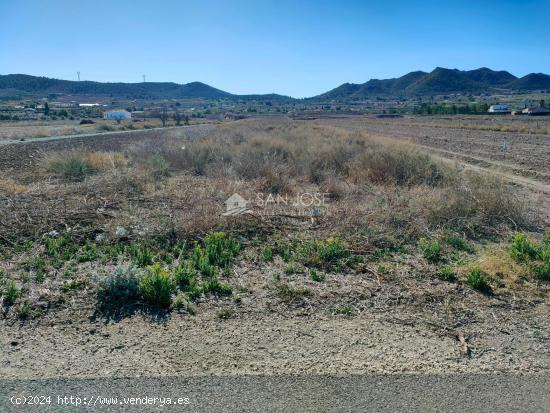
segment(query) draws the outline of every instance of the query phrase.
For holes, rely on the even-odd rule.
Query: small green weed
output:
[[[480,269],[476,267],[471,270],[468,275],[466,279],[466,284],[472,288],[486,294],[490,294],[492,291],[487,278],[485,274]]]
[[[313,294],[312,291],[306,288],[298,288],[292,287],[287,284],[280,284],[277,288],[277,294],[281,300],[286,303],[289,303],[302,298],[310,296]]]
[[[325,280],[325,276],[322,274],[321,274],[314,270],[311,270],[310,273],[310,279],[313,281],[318,282],[322,282]]]
[[[77,258],[78,262],[84,262],[93,261],[98,258],[97,257],[98,255],[97,248],[96,244],[92,243],[88,243],[84,245],[84,246],[81,250]]]
[[[139,291],[144,300],[150,304],[156,305],[164,307],[169,307],[171,303],[171,295],[174,289],[173,281],[170,272],[157,263],[148,267],[139,281]]]
[[[525,263],[538,258],[539,253],[538,250],[539,249],[535,242],[530,239],[525,235],[520,233],[516,233],[511,244],[510,249],[510,254],[516,261]]]
[[[431,241],[423,238],[419,240],[418,245],[423,255],[428,261],[432,262],[436,262],[440,260],[441,256],[441,246],[439,240],[433,240]]]
[[[16,285],[15,281],[13,280],[8,280],[5,287],[2,295],[3,297],[3,301],[4,305],[9,306],[13,305],[20,295],[20,292]]]
[[[451,267],[444,267],[439,270],[438,275],[439,278],[445,281],[449,281],[451,282],[456,280],[457,278],[456,274],[452,269]]]
[[[261,253],[262,257],[263,260],[267,262],[273,261],[273,250],[271,246],[267,246],[263,248]]]
[[[462,237],[456,234],[452,233],[448,233],[445,238],[445,242],[450,245],[455,249],[459,251],[464,251],[469,253],[473,253],[474,251],[473,247]]]
[[[150,246],[144,243],[135,242],[131,244],[127,247],[127,251],[130,256],[133,263],[138,266],[143,267],[148,266],[153,264],[154,258],[154,253]]]

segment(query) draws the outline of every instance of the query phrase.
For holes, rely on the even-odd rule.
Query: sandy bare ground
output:
[[[414,317],[406,318],[404,314],[382,315],[366,313],[353,318],[317,316],[283,318],[279,316],[248,315],[228,320],[219,320],[207,314],[194,317],[175,316],[160,324],[139,316],[108,324],[67,319],[64,323],[53,323],[49,326],[4,329],[1,336],[0,377],[19,379],[65,377],[75,378],[189,375],[296,374],[360,374],[370,372],[396,373],[401,372],[431,373],[439,372],[520,371],[548,371],[550,367],[547,325],[544,338],[537,337],[529,326],[506,325],[506,330],[487,331],[485,335],[472,341],[475,347],[470,358],[461,353],[459,340],[428,327]]]

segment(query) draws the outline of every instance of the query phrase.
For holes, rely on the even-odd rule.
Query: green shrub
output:
[[[32,304],[31,300],[27,298],[20,304],[18,312],[20,318],[25,318],[29,317],[30,314],[31,316],[32,308]]]
[[[492,291],[487,278],[485,274],[480,269],[476,267],[471,270],[468,275],[466,279],[466,284],[472,288],[486,294],[490,294]]]
[[[48,236],[45,240],[45,250],[47,255],[53,258],[52,265],[57,268],[60,268],[64,262],[69,261],[74,258],[75,255],[79,248],[78,244],[72,240],[68,234],[58,236],[54,237]]]
[[[539,279],[543,281],[550,281],[550,262],[546,261],[546,262],[542,261],[544,262],[536,262],[531,265],[531,268],[535,276]]]
[[[174,289],[173,281],[170,272],[162,267],[158,262],[148,267],[139,281],[139,290],[143,299],[150,304],[157,305],[163,307],[169,307],[171,303],[171,296]]]
[[[17,299],[20,295],[20,292],[16,285],[15,281],[13,280],[8,280],[8,281],[5,287],[2,295],[3,297],[3,301],[4,305],[9,306],[14,304]]]
[[[96,244],[92,243],[89,243],[85,244],[77,258],[78,262],[83,262],[94,261],[97,257],[97,248]]]
[[[325,280],[325,278],[323,274],[321,274],[314,270],[311,270],[310,275],[311,280],[317,282],[321,282]]]
[[[210,264],[218,266],[222,268],[227,268],[233,261],[240,249],[240,244],[232,237],[228,237],[224,232],[215,232],[208,235],[205,240],[205,244],[204,248]]]
[[[289,263],[285,265],[284,270],[283,270],[285,274],[290,275],[295,274],[300,272],[300,270],[294,262],[289,262]]]
[[[293,256],[292,245],[288,243],[281,245],[277,249],[277,251],[278,255],[282,258],[284,262],[288,262],[292,260]]]
[[[232,295],[232,289],[230,285],[224,283],[220,283],[216,276],[208,279],[203,283],[202,287],[202,291],[206,294],[210,293],[212,294],[224,296],[225,295]]]
[[[99,131],[112,131],[116,130],[116,128],[112,126],[104,124],[101,124],[96,127],[96,129]]]
[[[169,176],[170,163],[161,155],[154,155],[148,159],[148,168],[149,172],[154,179],[158,180],[165,177]]]
[[[262,249],[262,258],[264,261],[269,262],[273,260],[273,250],[271,246],[266,246],[266,247]]]
[[[542,243],[537,243],[526,236],[525,234],[516,233],[510,247],[510,255],[518,262],[523,263],[528,265],[532,274],[539,279],[543,281],[550,281],[550,232],[547,228]]]
[[[446,281],[452,281],[456,280],[456,273],[449,267],[444,267],[439,270],[438,275],[439,278]]]
[[[98,284],[98,300],[104,304],[114,301],[131,301],[136,300],[139,296],[139,280],[140,274],[139,269],[135,266],[131,265],[126,268],[118,267],[113,274],[101,280]]]
[[[206,165],[207,165],[209,157],[209,152],[207,148],[200,148],[197,150],[191,152],[191,158],[192,170],[194,174],[200,176],[205,174]]]
[[[147,244],[137,243],[138,242],[128,245],[127,251],[131,258],[133,263],[141,267],[144,267],[153,264],[154,254],[151,248]]]
[[[197,245],[196,245],[192,255],[191,260],[193,267],[199,271],[203,276],[208,277],[212,277],[217,276],[218,271],[216,267],[210,263],[210,261],[204,249]]]
[[[520,233],[516,233],[510,247],[510,254],[516,261],[521,262],[529,262],[530,260],[537,259],[539,254],[538,251],[538,247],[535,242],[530,239],[525,235]]]
[[[296,255],[299,261],[308,266],[323,267],[331,267],[340,266],[341,260],[351,257],[351,253],[347,250],[343,241],[337,238],[329,238],[326,240],[321,240],[305,241],[297,243],[296,248]]]
[[[47,263],[45,258],[41,255],[30,258],[24,265],[24,268],[28,271],[34,271],[36,281],[40,283],[44,281],[47,270]]]
[[[451,233],[449,233],[445,238],[445,242],[453,247],[454,249],[471,253],[474,251],[472,246],[463,238],[455,234]]]
[[[177,286],[183,291],[193,288],[197,282],[197,273],[190,261],[186,261],[179,264],[176,268],[174,272],[174,280]]]
[[[81,288],[85,286],[85,282],[81,280],[71,280],[67,281],[64,281],[60,287],[61,291],[67,291],[76,290]]]
[[[441,246],[439,240],[432,240],[432,241],[422,238],[424,239],[420,239],[418,245],[423,255],[428,261],[432,262],[436,262],[440,260],[441,256]]]

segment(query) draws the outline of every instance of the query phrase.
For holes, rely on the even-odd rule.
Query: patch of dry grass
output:
[[[95,173],[119,169],[123,168],[127,166],[127,160],[122,153],[114,152],[89,152],[77,150],[58,152],[48,154],[43,163],[45,171],[70,180],[82,180],[86,176]]]
[[[16,194],[25,193],[29,191],[28,186],[15,182],[12,178],[6,177],[0,177],[0,192],[11,194]]]
[[[479,268],[491,280],[491,284],[502,290],[510,290],[522,288],[526,279],[526,272],[524,268],[512,259],[508,249],[501,246],[490,246],[482,251],[479,257],[465,265],[458,268],[459,277],[465,279],[469,273],[474,268]]]

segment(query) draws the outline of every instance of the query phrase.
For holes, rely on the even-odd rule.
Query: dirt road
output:
[[[155,131],[162,131],[184,129],[194,129],[206,126],[207,125],[199,125],[176,126],[161,128],[142,129],[114,131],[92,133],[74,134],[34,138],[12,139],[0,140],[0,146],[19,144],[25,144],[47,142],[79,138],[79,139],[86,138],[102,137],[125,134],[131,133],[134,134],[140,134]]]

